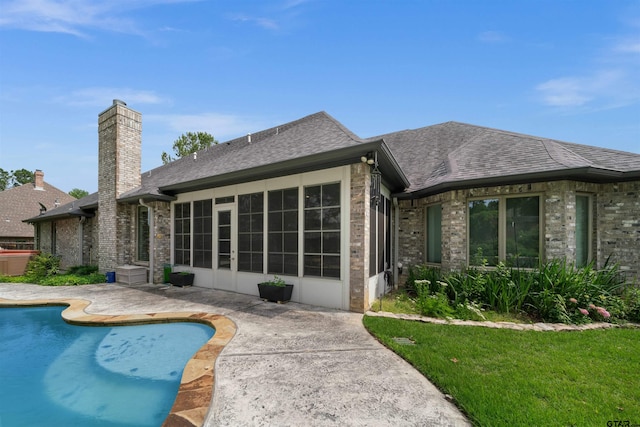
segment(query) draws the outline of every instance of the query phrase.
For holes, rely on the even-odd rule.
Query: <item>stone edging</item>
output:
[[[0,307],[55,306],[68,306],[62,313],[63,319],[70,324],[96,326],[115,326],[181,322],[194,322],[208,325],[216,329],[213,337],[198,350],[185,366],[176,398],[169,414],[165,420],[162,426],[199,426],[203,425],[212,400],[215,377],[214,368],[217,357],[234,335],[237,328],[233,321],[224,316],[207,313],[189,312],[174,312],[125,315],[112,315],[88,314],[85,310],[92,302],[81,299],[11,300],[0,298]]]
[[[537,323],[531,324],[508,322],[474,321],[468,320],[450,319],[452,320],[427,317],[413,314],[404,314],[385,312],[379,312],[367,311],[365,315],[373,317],[385,317],[406,320],[418,321],[426,323],[466,326],[475,326],[499,329],[542,331],[578,331],[613,328],[624,326],[625,327],[632,327],[639,328],[640,325],[629,323],[622,325],[601,322],[578,325],[569,324],[547,323]]]

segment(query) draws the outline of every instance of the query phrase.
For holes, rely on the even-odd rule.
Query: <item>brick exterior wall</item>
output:
[[[525,196],[529,194],[539,194],[543,208],[542,229],[542,260],[565,259],[570,262],[575,262],[576,252],[576,195],[590,195],[593,201],[592,212],[593,249],[591,255],[597,268],[602,268],[609,256],[613,262],[618,263],[629,281],[637,279],[640,273],[640,181],[621,183],[599,184],[570,181],[556,181],[537,183],[488,187],[452,191],[415,200],[399,200],[400,217],[399,230],[399,260],[405,267],[399,283],[404,283],[410,266],[425,263],[426,231],[425,207],[432,204],[442,204],[442,269],[446,271],[461,270],[467,267],[467,207],[469,199],[510,195]]]
[[[363,312],[370,307],[368,287],[369,269],[370,235],[370,207],[369,203],[370,197],[370,169],[369,165],[361,163],[351,165],[350,208],[350,252],[349,287],[350,291],[349,302],[350,311]]]
[[[98,241],[99,211],[96,211],[96,215],[94,217],[86,219],[83,224],[83,265],[98,265]]]
[[[140,185],[141,179],[141,137],[142,127],[140,114],[128,108],[122,103],[115,100],[112,106],[99,115],[98,123],[99,143],[98,187],[99,193],[100,224],[99,225],[98,264],[100,272],[114,271],[117,265],[121,265],[131,258],[129,236],[131,216],[128,212],[129,207],[120,205],[115,201],[121,194]]]
[[[595,210],[598,214],[595,226],[597,235],[597,245],[595,249],[598,267],[602,267],[610,255],[611,261],[619,263],[628,280],[640,280],[640,181],[613,184],[601,184],[595,203]]]
[[[81,231],[79,218],[70,218],[72,219],[56,220],[56,255],[60,257],[61,261],[61,268],[66,269],[72,266],[82,265],[81,244]]]

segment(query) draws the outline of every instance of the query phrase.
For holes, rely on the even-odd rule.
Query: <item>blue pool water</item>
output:
[[[175,399],[185,364],[202,345],[212,337],[215,331],[206,325],[185,322],[179,323],[108,327],[90,327],[69,325],[62,320],[61,313],[64,307],[0,308],[0,427],[27,426],[160,426],[168,414]]]

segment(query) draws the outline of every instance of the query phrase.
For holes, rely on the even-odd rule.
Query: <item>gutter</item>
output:
[[[149,283],[153,285],[154,271],[155,245],[154,214],[154,209],[152,206],[145,204],[142,198],[139,199],[139,204],[143,206],[148,208],[149,213],[148,218],[150,232],[149,233],[149,247],[150,251],[149,258]]]
[[[444,181],[428,187],[410,192],[403,192],[393,193],[391,197],[396,197],[401,200],[414,199],[425,197],[447,191],[458,190],[479,187],[483,187],[499,185],[509,185],[551,181],[568,180],[593,183],[605,183],[631,181],[640,178],[640,171],[636,171],[622,172],[590,167],[579,168],[551,171],[538,172],[515,175],[507,175],[487,177],[471,179],[460,181]]]

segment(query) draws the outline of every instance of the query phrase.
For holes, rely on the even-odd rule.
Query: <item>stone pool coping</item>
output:
[[[89,326],[115,326],[183,322],[192,322],[205,324],[215,328],[215,333],[212,338],[203,345],[186,364],[184,370],[177,395],[169,414],[165,420],[162,426],[203,426],[212,401],[215,378],[215,364],[218,356],[236,333],[237,328],[234,322],[225,316],[201,312],[171,312],[119,315],[89,314],[85,310],[92,302],[79,298],[70,299],[12,300],[0,298],[0,307],[57,306],[67,306],[62,313],[62,319],[71,324]]]

